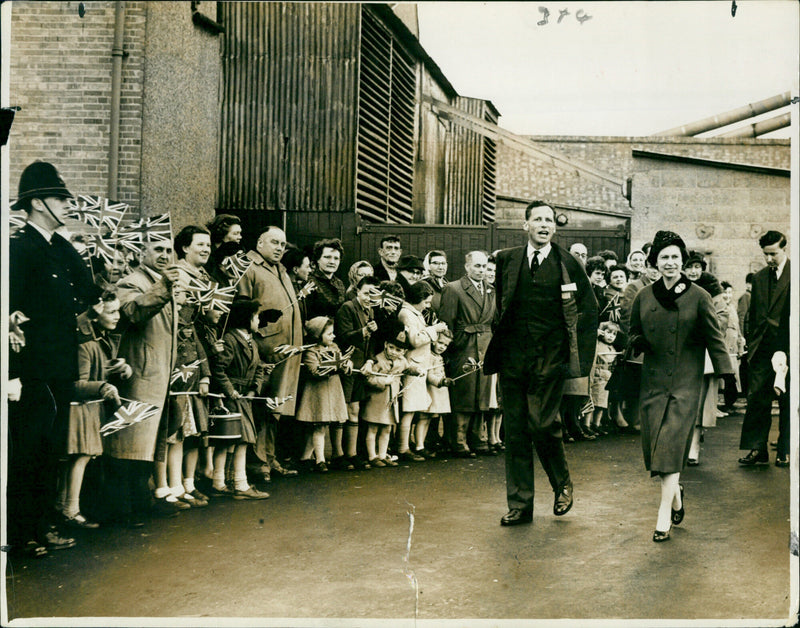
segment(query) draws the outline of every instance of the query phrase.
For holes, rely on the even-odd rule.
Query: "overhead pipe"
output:
[[[716,138],[754,138],[779,129],[791,126],[791,114],[788,112],[781,115],[765,120],[761,121],[714,136]]]
[[[681,126],[654,134],[656,136],[694,136],[701,133],[712,130],[762,114],[766,112],[778,109],[791,103],[791,94],[788,90],[782,94],[723,113]]]
[[[122,72],[122,62],[125,55],[123,48],[124,38],[125,2],[118,0],[115,5],[114,39],[112,49],[112,67],[110,129],[109,163],[108,176],[108,198],[117,200],[118,194],[119,146],[120,113]]]

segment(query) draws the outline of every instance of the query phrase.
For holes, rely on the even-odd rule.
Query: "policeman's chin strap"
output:
[[[53,219],[61,226],[65,226],[66,223],[55,215],[47,203],[45,199],[40,199]]]

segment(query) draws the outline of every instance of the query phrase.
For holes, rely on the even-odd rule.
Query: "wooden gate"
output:
[[[339,238],[343,242],[344,254],[338,275],[346,282],[348,268],[356,261],[364,259],[374,264],[378,263],[378,250],[381,238],[387,235],[397,235],[401,241],[404,254],[414,254],[423,259],[428,251],[436,249],[446,251],[449,263],[448,277],[452,279],[462,274],[464,257],[469,251],[480,250],[489,252],[525,244],[525,234],[520,226],[499,226],[493,223],[485,226],[466,226],[419,224],[405,225],[366,223],[353,213],[315,212],[248,211],[236,213],[241,217],[246,248],[254,248],[258,236],[267,226],[274,225],[284,229],[290,242],[302,248],[311,248],[316,241],[325,238]],[[554,240],[566,248],[576,242],[583,242],[591,255],[607,248],[616,252],[620,260],[624,261],[630,249],[629,225],[613,228],[558,228]]]

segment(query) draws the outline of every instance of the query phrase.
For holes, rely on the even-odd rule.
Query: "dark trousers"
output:
[[[554,491],[571,481],[562,438],[562,425],[559,413],[566,375],[563,363],[563,351],[559,348],[545,348],[540,356],[528,356],[528,368],[524,371],[514,368],[501,371],[499,380],[502,392],[506,449],[505,453],[507,496],[508,507],[533,511],[534,487],[533,452],[534,448]]]
[[[749,378],[746,413],[743,422],[739,449],[767,451],[767,444],[772,421],[771,410],[775,395],[773,387],[775,374],[771,364],[772,353],[760,351],[748,362]],[[786,393],[779,396],[779,432],[777,452],[779,456],[783,457],[789,454],[789,377],[787,373]]]
[[[103,493],[105,497],[101,518],[106,521],[117,522],[123,522],[132,516],[143,515],[149,513],[151,506],[151,492],[149,486],[149,479],[152,474],[153,465],[151,461],[120,459],[105,455],[102,458],[103,464],[104,484]]]
[[[71,381],[54,381],[26,380],[22,382],[22,391],[20,401],[8,403],[8,437],[7,518],[9,543],[13,545],[36,539],[42,540],[42,536],[53,523],[59,458],[64,456],[69,413],[69,404],[74,386]]]
[[[737,400],[739,394],[737,388],[735,376],[732,374],[723,376],[724,383],[723,394],[724,406],[727,408],[731,408]]]

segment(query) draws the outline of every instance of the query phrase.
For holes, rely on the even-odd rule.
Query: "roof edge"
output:
[[[640,157],[665,161],[670,161],[712,167],[729,169],[790,178],[791,174],[791,170],[782,168],[762,166],[732,162],[728,162],[716,160],[643,150],[633,148],[632,153],[633,157]]]

